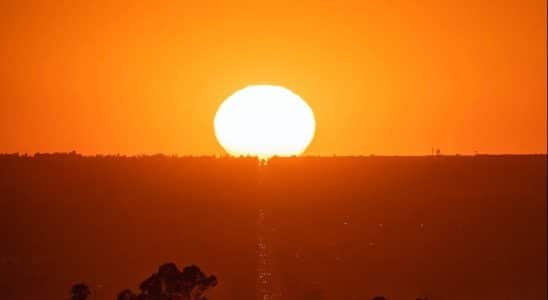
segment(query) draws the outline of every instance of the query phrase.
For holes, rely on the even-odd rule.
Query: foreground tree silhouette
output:
[[[217,280],[215,276],[206,276],[198,267],[193,265],[184,268],[181,272],[176,265],[172,263],[167,263],[160,266],[158,272],[153,274],[140,284],[141,293],[137,295],[133,294],[130,290],[124,290],[118,294],[118,300],[206,300],[204,293],[209,289],[217,285]]]
[[[79,283],[73,285],[70,291],[71,295],[71,300],[86,300],[91,293],[91,292],[88,286],[83,283]]]

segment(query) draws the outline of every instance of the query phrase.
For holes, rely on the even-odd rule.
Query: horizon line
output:
[[[84,158],[152,158],[156,157],[171,158],[224,159],[252,159],[263,160],[257,156],[247,155],[234,156],[227,154],[186,154],[182,155],[178,154],[156,153],[129,154],[113,153],[82,154],[74,151],[68,152],[36,152],[32,153],[8,152],[0,152],[0,157],[7,156],[26,158],[40,158],[40,156],[70,156]],[[266,160],[279,159],[304,158],[394,158],[416,158],[439,157],[483,157],[488,156],[492,157],[509,156],[548,156],[548,152],[544,153],[478,153],[465,154],[455,153],[449,153],[413,155],[401,155],[395,154],[391,155],[385,154],[345,154],[341,155],[337,154],[327,155],[306,155],[278,156],[274,155]]]

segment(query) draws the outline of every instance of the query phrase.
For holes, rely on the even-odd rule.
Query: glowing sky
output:
[[[130,4],[120,1],[7,1],[0,4],[0,152],[76,151],[87,154],[118,153],[218,154],[224,152],[214,136],[213,119],[219,104],[235,91],[248,85],[265,83],[285,86],[303,97],[314,111],[317,124],[315,138],[305,154],[428,154],[433,145],[446,153],[546,153],[546,1],[484,1],[217,1],[134,1]]]

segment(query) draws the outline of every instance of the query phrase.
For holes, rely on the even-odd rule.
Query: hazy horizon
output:
[[[161,156],[179,158],[254,158],[261,159],[254,155],[231,155],[226,153],[218,154],[181,154],[159,153],[138,153],[134,154],[114,153],[82,153],[75,151],[57,152],[33,152],[29,153],[19,152],[0,152],[0,155],[15,155],[32,157],[38,155],[76,155],[84,157],[129,157],[127,158]],[[485,156],[541,156],[548,155],[548,153],[478,153],[435,153],[411,155],[401,154],[354,154],[347,154],[349,155],[341,154],[321,155],[307,154],[288,156],[279,156],[275,155],[265,160],[275,159],[304,158],[329,158],[333,157],[346,158],[373,157],[426,157],[449,156],[460,156],[464,157]]]

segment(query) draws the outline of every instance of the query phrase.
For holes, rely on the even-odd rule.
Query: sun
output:
[[[292,156],[302,154],[313,139],[316,125],[313,111],[301,97],[284,87],[271,85],[252,85],[239,90],[226,99],[219,107],[214,119],[214,128],[216,137],[223,148],[230,154],[236,156],[256,156],[262,159],[267,159],[273,156]]]

